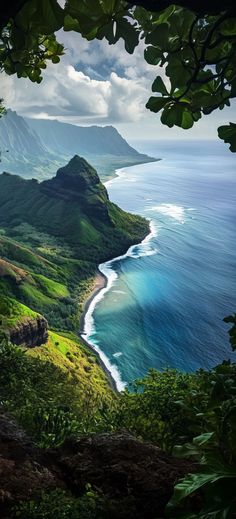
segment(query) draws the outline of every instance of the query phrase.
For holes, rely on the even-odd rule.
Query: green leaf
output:
[[[53,55],[51,59],[52,63],[56,64],[60,62],[60,60],[59,56]]]
[[[178,504],[181,500],[187,497],[209,483],[214,483],[225,476],[221,474],[211,473],[197,473],[195,474],[189,474],[176,485],[175,485],[173,497],[171,499],[169,503],[170,506],[174,506]]]
[[[169,102],[169,98],[157,97],[151,96],[146,105],[146,109],[147,108],[153,112],[157,113],[158,112],[163,108],[164,108],[167,103]]]
[[[189,67],[186,67],[182,61],[181,54],[178,56],[170,56],[168,64],[166,68],[166,73],[169,78],[170,78],[172,90],[170,91],[173,92],[177,88],[185,87],[186,89],[186,86],[191,77],[191,73],[188,68]]]
[[[205,444],[209,442],[210,438],[211,440],[214,435],[214,432],[210,432],[208,433],[204,433],[198,436],[193,439],[193,444],[199,447],[205,446]]]
[[[80,26],[79,21],[71,16],[72,15],[67,14],[65,17],[64,22],[64,30],[66,31],[70,31],[72,30],[78,32],[80,31]]]
[[[147,62],[148,63],[152,65],[158,65],[162,59],[163,57],[163,53],[161,49],[157,47],[151,46],[147,46],[149,47],[145,48],[144,55],[144,57]]]
[[[50,34],[60,29],[63,23],[64,17],[64,12],[63,10],[58,3],[57,0],[38,0],[38,4],[40,5],[40,9],[39,13],[41,10],[43,20],[44,20],[43,24],[47,27],[47,31],[43,31],[43,34]]]
[[[231,152],[236,152],[236,124],[231,122],[230,121],[229,125],[220,126],[218,129],[218,135],[220,139],[224,140],[225,143],[229,143],[230,145],[229,150],[230,148]]]
[[[168,44],[169,28],[167,23],[163,23],[163,24],[157,26],[153,31],[148,34],[147,35],[145,41],[146,44],[152,44],[152,45],[161,47],[163,51],[167,50]]]
[[[236,34],[236,18],[232,17],[232,18],[225,20],[220,26],[220,32],[222,35],[231,36],[235,36]]]
[[[153,14],[154,22],[155,25],[159,25],[168,22],[171,17],[175,11],[179,9],[179,8],[173,5],[171,5],[162,12],[157,14]]]
[[[178,126],[184,129],[188,129],[192,127],[194,123],[193,115],[188,108],[187,104],[183,103],[169,105],[171,106],[166,106],[162,114],[161,119],[162,123],[169,127]]]
[[[163,94],[164,95],[168,95],[168,92],[164,83],[161,77],[159,76],[157,76],[154,81],[152,85],[152,91],[154,92],[158,92]]]
[[[232,323],[233,325],[229,331],[230,338],[230,342],[233,350],[236,350],[236,314],[233,314],[233,315],[226,317],[222,320],[226,323]]]
[[[127,19],[128,18],[124,18],[116,20],[116,27],[115,42],[117,42],[122,37],[125,43],[125,48],[127,52],[131,54],[133,53],[136,46],[138,45],[139,41],[139,31],[137,30],[136,26],[130,23]]]

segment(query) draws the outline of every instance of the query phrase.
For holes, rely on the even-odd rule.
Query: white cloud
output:
[[[15,76],[1,75],[1,87],[0,96],[4,98],[5,105],[15,110],[22,115],[40,118],[56,118],[61,121],[84,125],[93,124],[114,124],[132,136],[140,135],[148,138],[149,133],[152,138],[182,136],[184,131],[177,128],[169,129],[160,124],[159,115],[152,114],[145,108],[145,104],[150,95],[152,81],[157,74],[161,75],[166,82],[164,71],[161,67],[154,67],[147,64],[144,59],[143,54],[144,47],[142,43],[137,47],[133,55],[129,55],[124,49],[124,42],[120,41],[112,47],[105,41],[96,41],[89,42],[76,33],[71,32],[67,33],[60,31],[57,38],[64,43],[66,51],[60,63],[56,65],[50,64],[43,73],[44,79],[40,85],[32,83],[26,79],[19,79]],[[215,136],[217,122],[212,126],[211,117],[203,119],[190,133],[194,136]],[[222,115],[217,110],[215,117],[221,125]],[[227,122],[229,112],[224,110],[223,115]]]
[[[73,120],[78,123],[87,118],[105,122],[130,121],[137,121],[145,112],[145,102],[148,97],[148,88],[146,78],[137,74],[135,66],[131,68],[130,63],[127,68],[127,77],[122,77],[112,69],[107,79],[95,79],[79,69],[79,64],[75,68],[75,63],[71,64],[70,53],[63,57],[59,65],[49,64],[44,74],[44,80],[40,85],[32,83],[27,79],[19,79],[14,76],[9,77],[3,74],[1,82],[2,86],[1,94],[4,98],[6,106],[10,107],[23,115],[37,116],[43,112],[46,117],[53,117],[64,120]],[[90,57],[90,66],[95,65],[93,51]],[[87,61],[86,50],[83,63]],[[101,58],[106,64],[106,56]],[[88,42],[85,42],[84,49],[87,47]],[[126,67],[125,61],[122,68]],[[118,69],[122,65],[117,65]],[[119,64],[121,60],[119,55]]]

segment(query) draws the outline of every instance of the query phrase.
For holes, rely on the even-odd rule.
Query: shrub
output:
[[[106,514],[104,508],[104,503],[102,498],[87,485],[87,492],[82,496],[77,498],[73,497],[62,490],[57,489],[48,493],[44,492],[38,500],[19,503],[19,504],[12,512],[12,517],[16,517],[19,519],[106,519]]]

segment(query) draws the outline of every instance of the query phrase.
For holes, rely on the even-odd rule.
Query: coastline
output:
[[[107,263],[112,263],[129,256],[138,257],[137,255],[133,256],[133,249],[138,246],[147,244],[156,233],[156,230],[153,225],[151,220],[149,220],[149,230],[142,240],[136,244],[131,245],[126,252],[119,256],[109,260],[103,264],[97,266],[97,271],[94,280],[94,285],[88,297],[85,301],[83,307],[83,311],[80,318],[80,328],[78,334],[81,340],[96,356],[101,367],[105,373],[112,388],[117,394],[125,388],[126,384],[121,380],[119,372],[115,366],[111,364],[111,363],[102,350],[89,342],[86,337],[86,316],[92,308],[91,317],[96,304],[96,298],[102,292],[108,290],[113,283],[105,273],[100,269]],[[104,183],[105,186],[112,182],[120,177],[127,166],[115,170],[115,174],[113,178],[107,179]],[[118,376],[114,376],[112,372],[112,368],[116,370]],[[155,253],[155,251],[150,251],[145,253],[145,254]],[[154,159],[153,162],[163,160],[160,158],[158,159]]]
[[[104,275],[98,270],[96,271],[94,282],[94,286],[90,294],[84,303],[83,310],[80,319],[80,329],[78,333],[80,339],[89,350],[95,355],[98,362],[101,368],[106,375],[107,376],[108,382],[111,388],[115,393],[119,392],[117,387],[116,382],[106,365],[101,358],[98,351],[84,338],[84,333],[85,317],[89,307],[91,303],[95,297],[102,289],[106,288],[108,281],[105,275]]]
[[[108,283],[107,277],[103,274],[97,269],[94,280],[94,285],[89,295],[85,301],[83,307],[83,311],[80,318],[80,329],[79,333],[80,337],[84,333],[85,317],[88,309],[91,303],[94,298],[100,291],[101,290],[107,286],[107,281]]]
[[[114,180],[117,178],[119,178],[119,171],[123,171],[122,170],[130,167],[137,166],[145,164],[148,164],[153,162],[157,162],[163,160],[162,158],[147,157],[149,158],[149,160],[145,162],[143,161],[138,161],[127,163],[124,162],[124,165],[123,165],[118,168],[113,169],[110,174],[103,177],[101,174],[99,174],[101,181],[104,185],[112,180]]]
[[[96,299],[99,294],[105,290],[109,290],[113,281],[102,272],[100,268],[109,263],[115,262],[130,256],[137,257],[140,256],[133,256],[133,248],[134,248],[140,245],[147,245],[148,241],[157,233],[150,220],[149,225],[149,232],[138,244],[131,245],[125,253],[108,261],[103,264],[98,266],[97,272],[95,278],[94,286],[89,296],[85,301],[82,314],[80,320],[80,326],[79,337],[84,343],[96,356],[101,367],[107,375],[111,387],[117,394],[124,389],[126,385],[122,380],[119,372],[115,365],[113,365],[100,348],[90,343],[86,338],[86,330],[85,332],[86,318],[87,314],[91,311],[91,317],[96,304]],[[147,256],[151,252],[146,252]],[[113,373],[115,368],[115,377]],[[151,253],[155,253],[154,249]]]

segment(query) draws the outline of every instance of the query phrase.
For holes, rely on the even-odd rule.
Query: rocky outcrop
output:
[[[48,323],[46,319],[42,316],[38,315],[38,316],[32,319],[28,318],[18,322],[9,332],[10,336],[10,340],[13,344],[20,345],[24,344],[25,346],[30,347],[40,346],[42,344],[46,343],[48,338]]]
[[[177,479],[189,472],[192,466],[189,462],[175,458],[167,454],[157,447],[151,444],[142,442],[127,432],[123,431],[118,433],[110,433],[95,435],[75,441],[70,440],[63,445],[59,452],[59,461],[66,476],[67,483],[77,492],[82,492],[87,482],[96,488],[100,489],[107,498],[113,502],[112,519],[154,519],[164,516],[164,509],[172,494],[174,485]]]
[[[20,500],[27,500],[38,497],[42,490],[49,491],[57,487],[68,489],[75,497],[84,494],[86,484],[90,483],[94,488],[101,491],[111,504],[111,512],[106,515],[107,519],[153,519],[165,517],[164,509],[173,491],[175,480],[183,476],[193,468],[190,462],[169,456],[157,447],[151,444],[142,442],[126,432],[100,434],[90,436],[77,440],[71,439],[64,443],[61,448],[46,452],[36,448],[15,421],[5,414],[0,414],[0,517],[8,518],[7,512],[13,504]]]
[[[44,490],[49,491],[57,487],[67,489],[75,496],[83,495],[87,483],[91,484],[94,488],[102,492],[110,504],[112,510],[106,515],[107,519],[151,519],[165,517],[164,510],[166,505],[172,494],[175,481],[193,469],[192,463],[172,457],[153,445],[141,442],[125,431],[113,433],[100,434],[87,437],[80,440],[69,440],[63,444],[61,448],[46,452],[35,447],[15,421],[5,414],[0,414],[0,517],[8,518],[7,511],[16,501],[36,498]]]
[[[63,167],[58,170],[56,176],[51,179],[41,183],[40,188],[47,196],[51,196],[54,198],[59,198],[65,201],[72,203],[74,202],[79,203],[82,210],[87,216],[92,217],[97,216],[95,218],[111,225],[107,204],[109,200],[106,188],[101,182],[95,169],[83,158],[75,155],[66,166]]]
[[[32,443],[18,424],[8,416],[4,414],[0,414],[0,517],[8,519],[10,509],[17,501],[24,500],[28,500],[35,496],[39,495],[42,490],[49,490],[56,487],[64,487],[60,472],[55,464],[38,449]]]
[[[11,263],[1,258],[0,259],[0,278],[4,278],[4,277],[8,278],[14,282],[18,285],[28,279],[30,282],[32,279],[30,275],[30,274],[21,268],[17,267]]]
[[[58,169],[56,176],[41,183],[41,189],[48,194],[53,193],[53,196],[69,197],[73,200],[85,196],[86,198],[92,193],[96,195],[104,194],[106,201],[108,198],[105,187],[103,186],[95,169],[83,158],[76,155],[69,161],[67,165]]]

